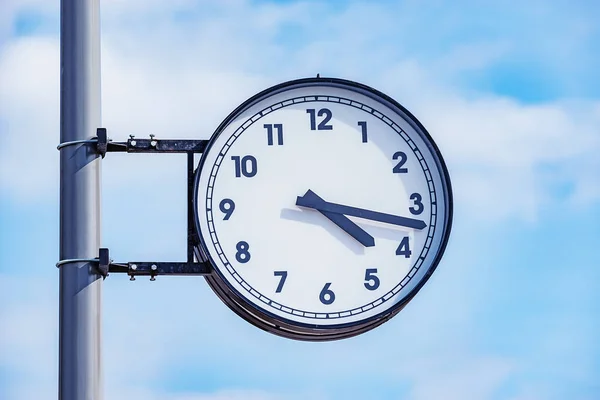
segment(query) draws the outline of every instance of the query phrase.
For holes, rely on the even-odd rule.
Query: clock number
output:
[[[225,215],[223,219],[228,220],[232,214],[235,208],[235,202],[230,199],[223,199],[219,204],[220,209]]]
[[[235,257],[238,262],[242,263],[246,263],[250,260],[251,256],[249,252],[249,245],[246,241],[241,241],[237,243],[236,248],[237,251]]]
[[[422,196],[418,193],[415,193],[411,194],[410,199],[414,201],[414,206],[409,207],[409,211],[414,215],[418,215],[422,213],[424,209],[424,206],[422,202]]]
[[[396,251],[396,255],[404,255],[406,259],[410,257],[412,253],[409,246],[409,237],[404,237],[401,241]]]
[[[274,271],[274,276],[279,277],[280,277],[280,280],[276,289],[276,293],[280,293],[287,278],[288,271]]]
[[[235,164],[235,177],[241,177],[242,175],[246,177],[252,177],[256,175],[257,171],[257,162],[256,158],[250,155],[242,157],[238,156],[232,156],[231,158]]]
[[[331,283],[326,283],[324,287],[320,293],[319,298],[322,303],[326,305],[329,305],[333,303],[335,299],[335,295],[333,291],[329,289]]]
[[[398,163],[393,169],[393,173],[407,173],[409,169],[403,167],[407,160],[407,155],[403,152],[400,151],[393,154],[393,160],[397,160],[398,158],[400,159]]]
[[[363,143],[367,143],[367,122],[365,121],[358,121],[358,125],[361,127],[362,137],[362,141]]]
[[[264,128],[266,129],[267,133],[267,142],[269,146],[273,146],[273,130],[275,129],[277,132],[277,144],[279,145],[283,145],[283,125],[281,124],[264,124]]]
[[[332,113],[328,108],[323,108],[316,113],[316,109],[307,109],[306,111],[310,116],[310,122],[311,130],[332,130],[333,126],[328,124],[328,123],[332,117]],[[316,116],[320,117],[324,116],[323,120],[317,125],[316,122]]]
[[[380,281],[379,279],[375,274],[377,273],[377,269],[366,269],[365,278],[365,282],[364,284],[365,288],[372,291],[377,289],[380,285]]]

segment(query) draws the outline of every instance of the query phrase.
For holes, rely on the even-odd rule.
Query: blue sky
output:
[[[302,343],[275,337],[250,326],[223,306],[201,278],[160,278],[154,282],[111,274],[104,284],[104,342],[106,399],[190,400],[355,399],[593,400],[600,398],[600,205],[600,48],[600,7],[590,1],[497,1],[485,7],[475,1],[217,1],[103,0],[102,5],[103,124],[115,140],[152,133],[165,138],[207,138],[230,111],[255,92],[285,80],[321,74],[360,81],[391,95],[420,119],[440,146],[449,168],[455,193],[455,220],[451,240],[442,264],[417,297],[394,319],[365,335],[334,343]],[[4,0],[0,5],[0,382],[0,399],[56,399],[57,363],[58,243],[59,37],[58,0]],[[103,162],[103,242],[116,260],[178,260],[185,255],[185,209],[170,214],[155,211],[185,202],[184,159],[173,155],[158,159],[134,155],[110,154]],[[138,212],[122,218],[134,206]]]

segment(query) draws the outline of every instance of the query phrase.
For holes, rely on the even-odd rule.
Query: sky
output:
[[[448,165],[455,197],[453,230],[444,258],[431,279],[402,312],[378,328],[354,338],[324,343],[298,342],[268,334],[243,321],[218,300],[201,277],[160,277],[155,281],[112,274],[104,281],[103,316],[104,391],[107,400],[293,400],[297,399],[600,400],[600,78],[600,4],[589,0],[521,1],[445,1],[103,0],[101,4],[102,46],[102,123],[114,140],[126,140],[128,135],[206,139],[231,111],[254,93],[284,81],[318,74],[359,81],[392,96],[422,122],[436,141]],[[0,399],[40,400],[57,398],[58,350],[58,261],[59,85],[59,2],[55,0],[0,0]],[[152,156],[113,153],[102,161],[102,244],[116,261],[141,260],[173,261],[185,259],[185,157],[177,155]]]

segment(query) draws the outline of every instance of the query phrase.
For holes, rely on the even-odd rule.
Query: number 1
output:
[[[367,143],[367,122],[365,121],[358,121],[358,125],[361,127],[362,135],[362,141],[363,143]]]

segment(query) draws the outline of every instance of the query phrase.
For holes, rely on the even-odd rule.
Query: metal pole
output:
[[[94,263],[78,262],[65,264],[60,267],[59,342],[59,400],[101,400],[103,396],[102,385],[103,380],[101,364],[101,300],[103,279],[97,274]],[[61,0],[61,124],[60,131],[61,143],[92,138],[100,124],[100,37],[99,0]],[[91,144],[65,146],[60,152],[60,259],[94,258],[98,256],[100,241],[100,159]]]

